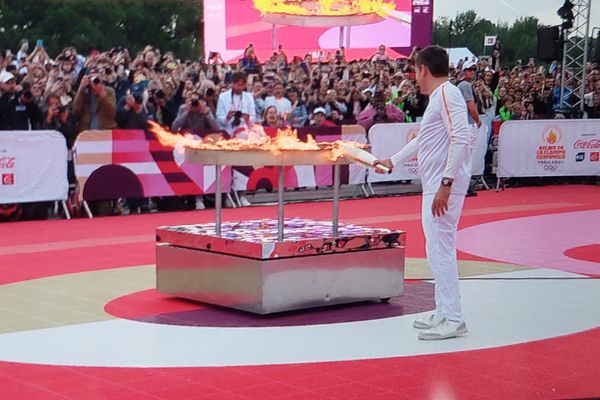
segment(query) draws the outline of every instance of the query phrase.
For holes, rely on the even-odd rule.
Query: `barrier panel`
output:
[[[59,132],[55,131],[0,131],[0,204],[6,204],[47,201],[65,201],[68,196],[67,161],[68,155],[65,137]]]
[[[106,200],[130,197],[176,196],[195,195],[215,192],[215,167],[185,163],[183,149],[175,149],[161,145],[151,132],[140,130],[90,130],[80,133],[76,140],[74,148],[75,172],[79,185],[80,200]],[[222,185],[224,193],[231,189],[231,167],[222,167]]]
[[[589,176],[600,175],[600,123],[596,120],[535,120],[533,121],[509,121],[503,124],[500,131],[498,149],[498,177],[504,178],[517,177],[579,176]]]
[[[384,159],[389,158],[408,144],[411,140],[417,136],[420,128],[420,123],[391,123],[389,124],[378,124],[373,126],[369,131],[369,141],[371,145],[371,151],[378,159]],[[472,176],[478,176],[483,174],[485,165],[485,155],[487,150],[489,126],[484,124],[478,129],[473,127]],[[369,173],[367,179],[369,183],[388,182],[403,180],[412,180],[419,179],[418,162],[416,157],[405,162],[401,165],[396,166],[391,174],[383,174]]]
[[[277,187],[277,169],[270,166],[241,167],[235,166],[233,170],[233,188],[237,191],[248,191],[252,192],[258,189],[272,189]],[[321,187],[333,185],[333,166],[295,166],[285,168],[285,178],[284,183],[286,188]],[[340,139],[362,143],[367,143],[366,131],[360,125],[343,125],[341,126],[324,128],[304,127],[296,129],[301,140],[305,140],[308,133],[318,142],[334,142]],[[341,184],[365,184],[365,168],[357,165],[341,166]],[[277,133],[277,129],[265,128],[265,132],[273,138]]]

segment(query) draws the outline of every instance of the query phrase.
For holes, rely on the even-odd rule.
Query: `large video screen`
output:
[[[219,52],[226,62],[234,62],[243,56],[244,49],[252,43],[261,62],[269,57],[281,46],[288,56],[303,56],[309,53],[316,57],[330,55],[343,46],[348,59],[369,58],[380,44],[386,45],[390,56],[407,56],[414,46],[424,47],[431,43],[433,12],[433,0],[204,0],[204,40],[205,58],[211,52]]]

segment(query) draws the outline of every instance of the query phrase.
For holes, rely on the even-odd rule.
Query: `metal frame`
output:
[[[579,99],[573,103],[571,110],[575,110],[584,111],[584,98],[586,83],[586,71],[585,67],[589,57],[589,31],[591,11],[591,0],[577,0],[573,2],[575,6],[573,9],[574,19],[572,29],[568,30],[563,29],[562,38],[564,42],[562,67],[561,74],[561,110],[565,101],[565,88],[570,86],[572,90],[572,94],[578,94]]]
[[[341,177],[341,168],[339,163],[334,164],[333,194],[332,229],[333,236],[338,236],[339,218],[339,193]],[[279,165],[278,167],[278,185],[277,189],[278,193],[278,240],[283,241],[285,236],[284,227],[284,166]],[[221,229],[222,219],[221,215],[222,207],[222,200],[221,165],[215,165],[216,180],[215,181],[215,232],[217,236],[221,236]]]

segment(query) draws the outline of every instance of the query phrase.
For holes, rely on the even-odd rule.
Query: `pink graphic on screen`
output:
[[[431,39],[431,29],[433,9],[433,0],[372,0],[373,3],[384,1],[388,4],[383,12],[378,12],[359,14],[303,16],[274,10],[270,12],[260,11],[253,0],[205,0],[205,51],[207,55],[212,51],[220,52],[225,61],[232,61],[240,58],[248,45],[252,43],[261,61],[270,56],[280,44],[288,56],[303,55],[309,53],[333,54],[341,45],[347,48],[346,53],[348,59],[371,57],[378,45],[383,44],[390,49],[390,56],[407,55],[413,45],[426,46]],[[271,3],[288,3],[298,7],[305,7],[312,12],[316,12],[314,6],[319,0],[284,0]],[[336,0],[332,4],[357,3],[353,0]],[[369,0],[362,0],[361,4],[369,3]],[[262,0],[262,4],[270,2]]]

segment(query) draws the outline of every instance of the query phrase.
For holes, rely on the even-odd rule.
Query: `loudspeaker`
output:
[[[561,51],[560,42],[560,32],[559,27],[550,27],[548,28],[542,28],[538,29],[538,60],[547,62],[556,60],[560,58]]]
[[[598,31],[597,37],[595,41],[595,48],[591,58],[591,61],[595,63],[600,63],[600,31]]]

